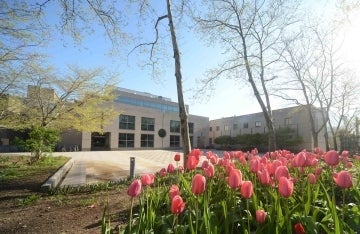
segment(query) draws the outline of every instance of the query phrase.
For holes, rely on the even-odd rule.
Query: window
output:
[[[141,120],[141,130],[150,131],[154,131],[155,120],[154,118],[150,118],[142,117]]]
[[[229,131],[229,126],[227,125],[224,126],[224,131]]]
[[[189,129],[189,133],[192,134],[194,133],[194,123],[189,122],[188,125]]]
[[[175,132],[180,133],[180,121],[170,120],[170,132]]]
[[[233,124],[233,130],[237,130],[238,128],[238,124]]]
[[[216,126],[216,131],[219,131],[220,129],[220,127],[218,126]]]
[[[213,138],[209,138],[209,145],[212,145],[213,144],[212,139]]]
[[[256,121],[255,123],[255,127],[261,127],[262,125],[260,121]]]
[[[243,128],[246,129],[248,128],[248,123],[243,123]]]
[[[135,116],[125,115],[120,115],[119,120],[119,129],[133,129],[134,131],[135,127]]]
[[[141,134],[141,147],[154,147],[154,135],[152,134]]]
[[[292,123],[292,119],[290,116],[289,118],[285,118],[284,120],[284,124],[287,125],[291,125]]]
[[[170,147],[180,147],[180,136],[176,135],[170,135]]]
[[[212,127],[210,127],[209,129],[210,133],[212,131]]]
[[[133,148],[134,146],[134,134],[123,133],[119,133],[119,137],[118,146],[120,148]]]

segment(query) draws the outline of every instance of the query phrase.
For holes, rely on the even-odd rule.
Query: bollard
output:
[[[130,157],[130,175],[129,175],[131,179],[134,178],[135,174],[135,157]]]

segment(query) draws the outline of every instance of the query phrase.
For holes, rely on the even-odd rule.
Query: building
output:
[[[266,133],[267,129],[263,112],[257,113],[239,116],[235,116],[212,120],[209,123],[209,145],[215,145],[214,140],[216,138],[224,135],[233,137],[239,135],[247,134]],[[295,134],[302,137],[303,143],[299,145],[299,149],[306,149],[310,150],[313,149],[313,138],[311,132],[310,120],[306,108],[299,106],[292,107],[275,110],[273,110],[273,119],[276,129],[287,127],[293,129]],[[313,107],[313,114],[316,126],[319,127],[323,123],[321,113],[319,109]],[[325,149],[325,143],[324,139],[325,127],[318,134],[319,147]]]
[[[111,150],[134,149],[151,149],[182,148],[182,143],[180,133],[180,122],[178,110],[178,103],[173,102],[168,98],[147,93],[121,88],[116,89],[115,107],[121,111],[121,115],[106,126],[104,126],[104,133],[77,132],[71,131],[62,133],[62,140],[59,145],[64,150]],[[190,140],[192,147],[197,147],[202,148],[208,146],[209,124],[209,117],[196,116],[189,114],[188,117]],[[185,109],[189,110],[188,105]]]

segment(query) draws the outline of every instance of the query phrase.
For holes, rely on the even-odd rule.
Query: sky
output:
[[[149,53],[135,53],[126,58],[118,54],[109,57],[111,42],[101,33],[101,29],[97,30],[95,25],[95,32],[89,36],[85,36],[81,44],[75,44],[71,38],[58,32],[51,39],[44,51],[48,56],[49,63],[59,70],[66,71],[66,65],[75,65],[85,68],[103,67],[106,72],[114,73],[119,80],[119,87],[153,94],[170,98],[173,102],[177,102],[177,93],[174,72],[174,61],[171,55],[172,47],[168,48],[165,66],[161,67],[163,71],[158,79],[153,79],[149,69],[144,69],[138,65],[140,60],[149,58]],[[189,105],[190,114],[194,115],[207,116],[210,120],[225,117],[235,116],[253,113],[262,111],[251,90],[248,86],[224,79],[217,83],[216,89],[208,93],[201,98],[193,99],[197,86],[197,80],[205,77],[206,71],[216,66],[223,59],[222,51],[216,46],[209,47],[201,40],[200,36],[190,31],[185,31],[181,28],[179,32],[179,46],[181,53],[184,97],[185,103]],[[355,67],[360,67],[360,31],[360,18],[355,14],[349,20],[342,33],[343,52],[348,64]],[[309,1],[308,5],[314,10],[325,17],[333,17],[327,1]],[[59,13],[59,9],[50,5],[46,10],[46,17],[51,21],[56,22],[56,13]],[[273,110],[292,105],[280,100],[272,100]],[[153,31],[145,32],[149,40],[154,37]],[[121,50],[121,54],[127,54],[133,46]],[[166,14],[165,9],[159,8],[158,14]],[[167,27],[167,22],[162,22],[160,27]],[[135,27],[135,22],[130,22],[130,27]]]

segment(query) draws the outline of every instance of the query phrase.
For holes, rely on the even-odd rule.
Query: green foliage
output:
[[[54,129],[50,129],[43,127],[33,127],[30,131],[28,136],[29,138],[23,141],[20,141],[20,144],[28,151],[32,153],[31,163],[37,161],[43,156],[44,152],[52,152],[57,142],[59,142],[60,138],[60,134],[58,130]]]
[[[254,148],[263,149],[267,147],[268,141],[268,134],[254,133],[256,134],[249,134],[237,135],[236,137],[226,136],[221,136],[214,139],[214,142],[222,146],[235,146],[243,150],[253,149]],[[302,137],[297,135],[294,129],[288,128],[280,128],[275,131],[276,137],[277,146],[279,149],[283,149],[298,150],[297,146],[301,144],[303,141]]]
[[[7,184],[11,184],[15,181],[20,180],[23,178],[38,174],[42,171],[54,172],[60,167],[66,163],[70,159],[66,157],[43,157],[38,161],[30,165],[28,157],[20,157],[16,156],[8,157],[0,156],[0,183],[5,185]]]
[[[22,206],[27,206],[33,204],[41,198],[41,196],[37,194],[32,194],[32,195],[25,197],[27,198],[22,199],[18,199],[18,204]]]

